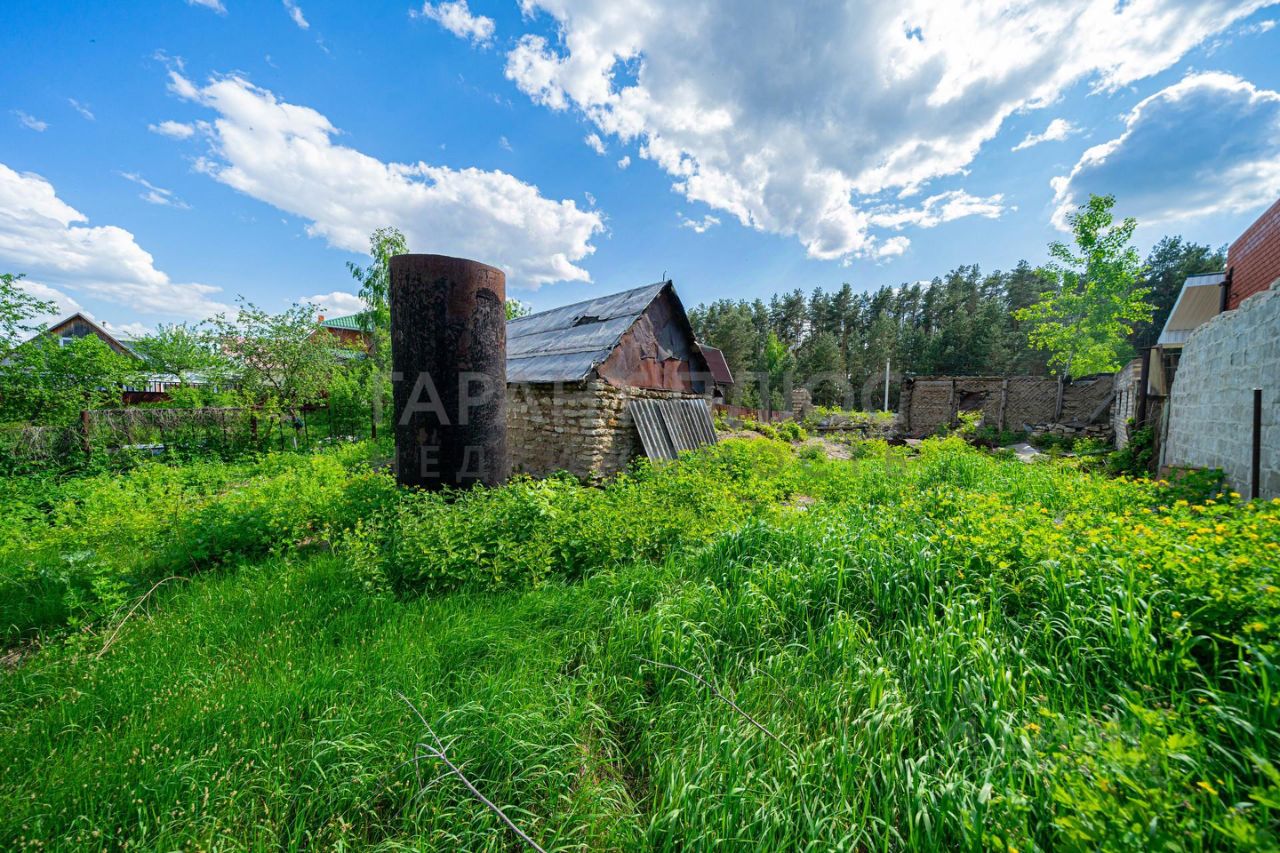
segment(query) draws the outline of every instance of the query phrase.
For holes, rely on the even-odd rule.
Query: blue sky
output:
[[[992,269],[1043,259],[1065,212],[1093,191],[1117,194],[1121,212],[1139,216],[1141,248],[1168,232],[1216,245],[1229,241],[1280,194],[1280,6],[1265,0],[835,3],[778,4],[743,0],[478,0],[418,4],[189,0],[118,4],[7,0],[0,19],[0,271],[26,272],[30,289],[124,330],[207,316],[242,296],[274,310],[308,297],[332,315],[355,307],[346,261],[362,262],[367,232],[384,223],[407,231],[411,250],[470,256],[507,269],[510,295],[539,309],[672,276],[687,304],[852,283],[859,290],[933,277],[966,262]]]

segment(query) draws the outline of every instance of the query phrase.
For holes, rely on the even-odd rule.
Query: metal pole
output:
[[[1252,443],[1251,476],[1251,499],[1256,499],[1260,497],[1261,485],[1260,481],[1261,465],[1262,419],[1262,388],[1254,388],[1253,394]]]
[[[883,411],[887,412],[889,409],[889,394],[890,372],[890,359],[886,358],[884,392],[884,406]]]

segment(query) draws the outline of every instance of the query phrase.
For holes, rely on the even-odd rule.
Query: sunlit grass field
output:
[[[27,655],[0,675],[0,848],[516,850],[524,843],[418,743],[431,741],[420,712],[465,777],[545,850],[1274,849],[1280,829],[1280,680],[1274,661],[1280,629],[1280,502],[1187,501],[1159,484],[1106,479],[1061,462],[1029,464],[982,454],[953,439],[927,442],[917,457],[871,442],[842,462],[768,441],[731,441],[674,465],[641,468],[603,488],[527,481],[455,498],[404,495],[369,467],[368,447],[247,464],[145,469],[123,477],[63,484],[8,482],[0,576],[7,642]]]

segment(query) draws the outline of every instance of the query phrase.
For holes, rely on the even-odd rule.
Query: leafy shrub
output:
[[[784,441],[793,442],[801,442],[807,439],[807,434],[803,427],[796,421],[791,420],[782,422],[776,429],[776,433],[778,438]]]
[[[756,432],[761,435],[772,440],[777,440],[779,436],[777,429],[771,425],[747,418],[743,420],[742,425],[743,429]]]
[[[1146,427],[1139,429],[1132,429],[1134,423],[1132,419],[1128,422],[1131,429],[1128,443],[1122,448],[1115,451],[1108,457],[1107,468],[1112,474],[1134,477],[1148,476],[1155,471],[1155,431],[1153,427]]]
[[[659,560],[687,544],[704,542],[748,517],[764,514],[791,494],[800,475],[788,446],[770,441],[728,440],[699,453],[686,455],[677,465],[638,461],[632,469],[596,489],[584,488],[570,478],[541,480],[518,479],[501,487],[446,494],[422,492],[404,495],[392,509],[353,528],[342,542],[368,586],[385,585],[400,594],[439,593],[461,588],[498,589],[539,585],[550,576],[572,579],[637,560]]]

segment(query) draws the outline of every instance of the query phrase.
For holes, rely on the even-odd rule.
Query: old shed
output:
[[[604,477],[622,470],[636,455],[668,456],[680,450],[714,442],[707,402],[715,390],[715,379],[670,280],[514,319],[507,326],[508,430],[513,472],[541,475],[562,469],[583,478]]]

